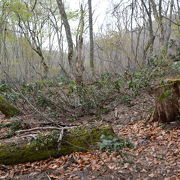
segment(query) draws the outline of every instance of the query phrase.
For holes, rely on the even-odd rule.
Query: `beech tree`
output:
[[[36,10],[37,3],[35,2],[33,5],[29,4],[26,3],[22,4],[27,11],[28,12],[34,14],[30,17],[32,18],[24,19],[22,16],[18,11],[15,11],[15,13],[18,19],[18,25],[22,31],[23,34],[29,43],[31,47],[39,56],[41,60],[40,62],[41,62],[43,69],[43,73],[42,78],[47,78],[48,74],[49,68],[45,59],[42,47],[42,38],[43,28],[46,22],[47,18],[46,16],[40,16],[41,12],[37,11]]]
[[[6,20],[7,25],[6,30],[6,32],[10,33],[15,37],[13,38],[18,39],[20,37],[25,38],[34,52],[40,57],[40,62],[43,68],[43,73],[42,75],[39,71],[39,76],[40,74],[42,78],[47,78],[49,68],[45,59],[45,57],[43,51],[42,43],[43,31],[44,26],[46,22],[47,18],[45,15],[43,19],[41,15],[43,15],[39,9],[38,12],[36,6],[38,5],[36,0],[34,3],[28,3],[21,1],[11,1],[13,2],[4,1],[3,11],[7,13]],[[7,34],[5,34],[4,37],[7,37]]]
[[[94,73],[94,42],[93,38],[94,40],[93,35],[93,21],[92,6],[92,1],[90,0],[88,0],[88,4],[89,16],[89,37],[90,43],[89,41],[90,45],[90,65],[93,75]]]
[[[77,84],[81,84],[83,80],[83,78],[84,64],[83,66],[84,61],[82,55],[83,42],[84,24],[84,11],[82,6],[81,4],[80,15],[79,23],[76,36],[76,47],[74,47],[73,43],[72,34],[68,19],[67,14],[66,14],[64,5],[62,1],[63,0],[57,0],[57,2],[59,10],[62,20],[65,30],[68,47],[68,61],[71,73],[71,77],[75,80]]]
[[[110,73],[114,72],[121,73],[129,69],[142,68],[146,63],[150,64],[152,59],[155,54],[161,54],[168,55],[173,48],[169,48],[170,42],[174,42],[178,47],[179,43],[179,26],[180,8],[178,0],[151,0],[111,1],[112,9],[110,5],[106,18],[110,20],[105,20],[98,32],[94,32],[93,23],[96,23],[92,10],[92,0],[80,1],[80,5],[84,3],[87,5],[81,7],[75,12],[64,5],[69,1],[57,0],[41,1],[33,0],[27,3],[27,0],[2,0],[0,3],[0,52],[1,56],[0,61],[1,63],[0,68],[3,80],[7,78],[3,71],[6,71],[12,78],[16,77],[19,81],[30,80],[34,80],[53,77],[60,75],[66,76],[79,82],[85,77],[87,78],[90,74],[100,74],[108,72]],[[73,18],[73,25],[70,24]]]

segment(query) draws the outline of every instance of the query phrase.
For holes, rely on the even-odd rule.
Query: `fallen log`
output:
[[[180,117],[180,79],[168,79],[165,84],[161,85],[160,86],[156,88],[155,93],[156,98],[155,105],[155,109],[151,120],[152,122],[156,121],[165,123],[169,123],[178,120]]]
[[[0,110],[7,118],[15,116],[20,114],[20,110],[19,110],[15,107],[9,103],[8,103],[6,99],[1,96],[0,97]]]
[[[36,136],[32,134],[21,136],[23,137],[16,137],[6,140],[0,141],[0,164],[14,164],[28,162],[32,162],[38,160],[46,159],[52,157],[58,157],[62,155],[66,155],[74,152],[83,151],[88,151],[93,150],[98,148],[97,144],[100,140],[101,135],[109,135],[116,136],[113,131],[113,129],[109,126],[103,125],[98,126],[76,127],[72,128],[64,129],[60,131],[57,130],[46,133],[46,134],[42,133]]]

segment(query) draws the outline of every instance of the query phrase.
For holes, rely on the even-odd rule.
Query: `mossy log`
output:
[[[168,79],[166,84],[165,82],[165,84],[158,87],[155,92],[156,100],[155,105],[155,109],[152,118],[152,122],[157,121],[165,123],[169,123],[178,120],[180,117],[180,79]]]
[[[15,107],[9,103],[8,103],[6,99],[1,96],[0,97],[0,110],[7,118],[15,116],[19,114],[20,114],[20,110],[19,110]]]
[[[44,134],[43,133],[39,135],[34,139],[30,139],[23,137],[16,137],[8,140],[0,141],[0,164],[14,164],[28,162],[32,162],[38,160],[46,159],[52,157],[58,157],[62,155],[66,155],[75,152],[83,151],[87,151],[97,149],[97,144],[100,140],[100,136],[104,134],[105,135],[109,135],[116,136],[113,131],[113,129],[109,126],[103,125],[98,126],[91,127],[93,126],[71,128],[64,130],[64,132],[61,140],[59,142],[60,133],[58,130],[54,131]]]

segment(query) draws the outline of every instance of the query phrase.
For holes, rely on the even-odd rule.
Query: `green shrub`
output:
[[[98,143],[100,151],[101,150],[116,151],[118,152],[119,151],[123,149],[124,148],[133,148],[134,146],[130,141],[122,139],[120,139],[116,137],[110,136],[112,135],[108,136],[103,135],[100,137],[101,141],[101,142]]]
[[[174,72],[175,73],[179,74],[180,72],[180,62],[176,62],[172,64],[171,67]]]
[[[36,105],[44,108],[48,107],[50,103],[49,99],[45,96],[41,94],[39,96],[38,94],[36,101]]]
[[[14,132],[22,128],[22,124],[21,120],[14,120],[10,123],[9,127],[10,125],[10,130]]]
[[[148,69],[146,68],[142,69],[141,71],[135,72],[132,74],[131,75],[131,81],[130,79],[127,83],[129,87],[133,92],[135,96],[138,95],[141,89],[150,85],[150,80],[148,76]]]
[[[13,120],[12,122],[4,124],[3,123],[0,125],[0,129],[3,128],[9,128],[9,130],[5,136],[2,138],[8,138],[12,137],[15,133],[15,131],[22,129],[22,124],[21,120]]]
[[[5,84],[5,81],[1,81],[0,84],[0,92],[8,92],[10,89],[10,84],[9,86],[6,82]]]
[[[21,97],[19,93],[13,92],[14,93],[9,92],[5,92],[1,94],[4,96],[4,97],[12,102],[14,102],[20,98]]]

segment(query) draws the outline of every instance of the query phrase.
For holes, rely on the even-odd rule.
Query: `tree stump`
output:
[[[152,122],[156,121],[165,123],[169,123],[178,120],[180,120],[180,79],[168,79],[166,83],[156,88],[155,93],[156,98],[155,105],[155,109],[152,118]]]

